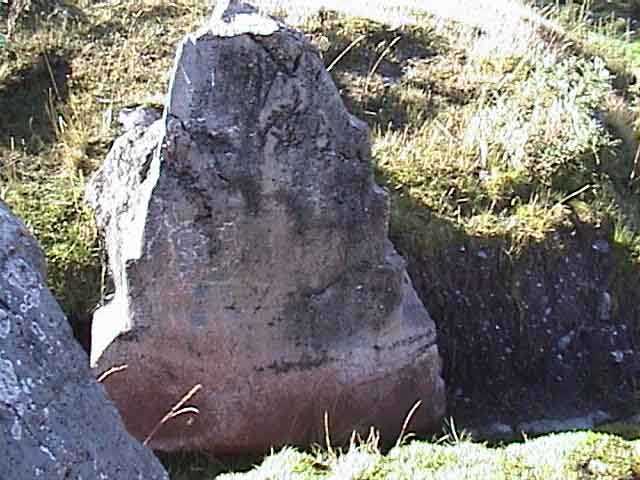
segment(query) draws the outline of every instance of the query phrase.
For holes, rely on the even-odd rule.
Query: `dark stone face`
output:
[[[72,337],[71,330],[60,308],[46,287],[44,257],[37,243],[0,200],[0,478],[44,478],[48,479],[115,477],[162,479],[169,478],[150,451],[140,445],[127,434],[120,418],[93,378],[88,368],[86,355]]]

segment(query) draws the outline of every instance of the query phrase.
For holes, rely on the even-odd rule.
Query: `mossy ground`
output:
[[[491,447],[465,440],[450,443],[414,442],[396,447],[383,455],[373,441],[355,444],[343,452],[319,449],[314,452],[307,452],[286,448],[270,455],[249,472],[223,474],[216,477],[225,468],[219,464],[209,467],[204,464],[193,466],[188,464],[174,465],[171,471],[173,480],[185,480],[196,478],[217,478],[221,480],[304,480],[320,479],[353,480],[479,480],[636,480],[640,474],[640,443],[627,441],[615,436],[585,432],[552,435],[503,447]]]
[[[441,21],[424,13],[413,13],[414,24],[399,27],[327,12],[308,19],[302,27],[320,50],[350,108],[373,127],[376,175],[392,194],[392,236],[402,251],[409,256],[425,255],[451,242],[497,242],[515,258],[533,244],[554,248],[555,233],[581,223],[608,230],[620,259],[620,268],[636,274],[640,248],[640,227],[637,87],[633,79],[639,67],[640,44],[628,30],[628,22],[608,19],[604,9],[634,16],[636,2],[601,2],[596,9],[600,23],[589,20],[579,6],[552,13],[566,28],[537,27],[530,22],[518,23],[516,33]],[[79,0],[55,9],[0,44],[0,195],[28,225],[44,247],[49,263],[49,282],[70,317],[86,318],[99,298],[104,284],[103,264],[95,228],[81,197],[86,177],[102,162],[118,130],[114,119],[121,106],[152,101],[164,92],[176,42],[206,14],[206,2],[195,0],[143,0],[135,2],[98,2]],[[383,455],[369,442],[337,457],[325,451],[313,454],[287,449],[269,458],[249,475],[228,478],[532,478],[639,478],[638,444],[597,434],[566,434],[496,449],[462,441],[452,446],[416,442]],[[167,460],[176,479],[209,478],[226,468],[218,462],[192,458]]]

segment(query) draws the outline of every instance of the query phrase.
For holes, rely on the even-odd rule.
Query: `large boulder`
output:
[[[142,439],[183,394],[199,383],[203,388],[190,401],[200,414],[172,417],[153,436],[151,446],[160,450],[203,449],[220,453],[263,451],[276,444],[305,444],[323,439],[323,415],[326,411],[333,440],[376,426],[386,438],[396,437],[411,406],[420,399],[424,402],[412,419],[411,428],[422,431],[437,428],[444,411],[444,390],[434,324],[414,291],[403,261],[388,239],[388,196],[373,180],[368,126],[347,112],[318,54],[302,34],[257,13],[250,7],[232,2],[225,13],[186,38],[179,47],[163,119],[147,128],[133,128],[117,140],[102,169],[92,178],[86,194],[105,236],[115,288],[114,298],[94,314],[92,360],[98,371],[126,363],[128,369],[104,381],[133,435]]]
[[[0,480],[25,479],[146,479],[168,480],[168,476],[152,453],[128,434],[113,404],[106,399],[104,390],[95,380],[89,369],[86,354],[72,336],[71,329],[63,313],[46,286],[45,260],[37,243],[19,220],[14,217],[4,203],[0,200]]]

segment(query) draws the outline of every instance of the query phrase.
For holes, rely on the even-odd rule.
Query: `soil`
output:
[[[602,228],[581,227],[556,234],[547,244],[533,246],[515,258],[508,256],[502,244],[470,239],[464,244],[449,246],[432,255],[409,259],[409,270],[418,291],[438,326],[440,351],[444,364],[444,374],[448,387],[448,415],[454,417],[458,426],[497,422],[512,424],[537,418],[563,419],[583,415],[596,409],[602,409],[615,417],[630,414],[638,404],[640,370],[639,333],[639,273],[631,267],[632,261],[611,241],[612,233]]]

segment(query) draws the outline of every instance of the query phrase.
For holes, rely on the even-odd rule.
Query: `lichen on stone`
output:
[[[9,315],[5,310],[0,309],[0,338],[7,338],[11,330],[11,324]]]
[[[15,372],[13,364],[10,360],[6,359],[0,358],[0,402],[3,402],[7,404],[12,404],[18,400],[21,391],[16,373]]]

